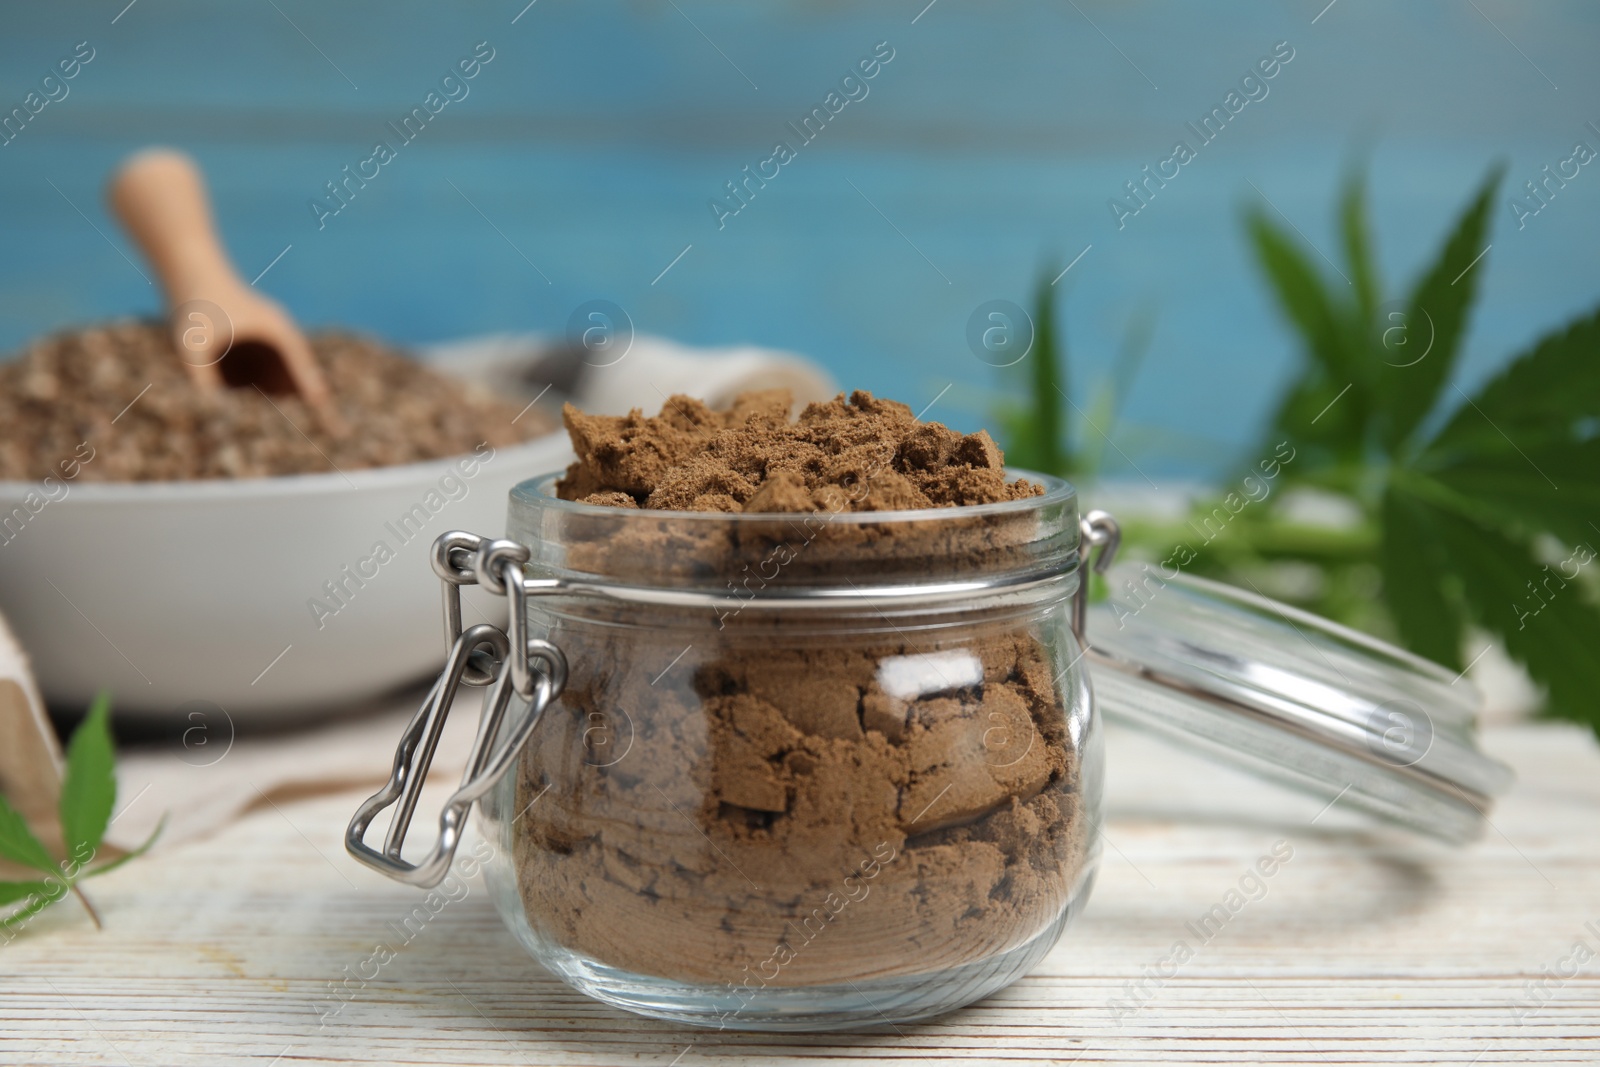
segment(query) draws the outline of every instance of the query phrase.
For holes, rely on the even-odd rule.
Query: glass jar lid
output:
[[[1468,680],[1385,642],[1259,595],[1144,563],[1096,567],[1105,577],[1110,595],[1089,609],[1086,628],[1092,680],[1104,714],[1218,760],[1449,842],[1464,842],[1479,836],[1494,798],[1510,787],[1510,768],[1478,751],[1474,734],[1480,696]],[[1102,513],[1085,517],[1086,539]]]

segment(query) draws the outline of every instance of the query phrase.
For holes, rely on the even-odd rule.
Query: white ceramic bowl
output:
[[[469,457],[399,467],[245,480],[115,484],[71,482],[49,502],[37,483],[0,482],[0,607],[28,654],[47,702],[81,708],[103,687],[112,690],[118,715],[181,721],[192,701],[223,708],[234,721],[293,718],[372,697],[437,671],[444,657],[439,584],[428,563],[431,541],[450,528],[500,536],[505,528],[508,491],[517,481],[561,467],[572,458],[564,433],[496,451],[474,467]],[[469,589],[465,621],[504,620],[504,603]]]

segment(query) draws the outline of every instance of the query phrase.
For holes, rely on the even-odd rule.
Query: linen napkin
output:
[[[205,724],[207,736],[204,745],[179,736],[162,743],[127,746],[119,753],[117,802],[106,841],[127,850],[145,840],[165,816],[161,845],[200,838],[252,810],[273,810],[293,824],[285,808],[300,798],[359,789],[374,793],[388,777],[400,734],[428,694],[424,685],[356,709],[345,709],[321,725],[266,733],[238,734],[227,721]],[[429,781],[455,782],[465,767],[481,707],[483,689],[463,688],[458,695],[430,767]],[[420,835],[433,830],[437,814],[419,808],[415,822]]]
[[[737,394],[750,390],[786,388],[794,395],[797,409],[809,402],[831,399],[838,387],[825,370],[797,354],[751,346],[697,348],[649,335],[631,337],[614,349],[595,351],[564,339],[535,334],[503,334],[478,337],[425,347],[420,354],[437,370],[484,385],[501,395],[541,396],[545,389],[593,414],[621,415],[636,407],[654,414],[673,393],[699,397],[713,407],[727,406]]]
[[[48,847],[60,849],[60,830],[55,799],[60,789],[61,753],[24,654],[5,621],[0,616],[0,795],[4,796]],[[0,858],[0,880],[15,880],[37,876]]]

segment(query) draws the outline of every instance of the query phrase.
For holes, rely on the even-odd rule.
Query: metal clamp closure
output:
[[[1085,564],[1089,564],[1092,549],[1092,572],[1104,575],[1115,559],[1120,543],[1120,526],[1109,512],[1096,509],[1085,514],[1080,522],[1081,543],[1086,547],[1082,553]],[[1091,647],[1086,634],[1086,616],[1089,593],[1090,579],[1087,569],[1081,576],[1073,598],[1071,627],[1082,648],[1087,650]]]
[[[513,542],[488,540],[469,533],[451,531],[434,542],[433,565],[444,586],[444,619],[449,651],[444,669],[401,737],[387,783],[359,807],[346,831],[346,849],[359,861],[399,881],[424,888],[435,886],[446,876],[469,810],[511,767],[544,711],[560,694],[568,677],[565,657],[553,643],[528,637],[521,565],[528,557],[528,549]],[[401,858],[402,848],[446,720],[462,684],[489,687],[462,780],[440,814],[438,839],[427,856],[414,864]],[[478,583],[512,600],[509,634],[487,623],[461,629],[459,586]],[[396,807],[381,851],[364,842],[373,818],[391,805]],[[530,705],[503,740],[498,740],[513,692]]]

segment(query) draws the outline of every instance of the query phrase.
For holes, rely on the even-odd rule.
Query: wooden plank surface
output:
[[[339,844],[355,793],[263,807],[210,839],[176,846],[109,876],[92,889],[108,927],[98,934],[70,903],[52,909],[0,953],[0,1062],[82,1064],[657,1064],[901,1061],[946,1063],[1285,1062],[1591,1063],[1600,1060],[1600,956],[1583,957],[1600,949],[1600,751],[1583,732],[1545,725],[1491,730],[1486,746],[1516,767],[1520,778],[1482,842],[1462,851],[1420,844],[1311,798],[1294,797],[1125,733],[1111,733],[1108,842],[1098,887],[1083,916],[1036,972],[996,997],[936,1021],[868,1034],[777,1037],[689,1030],[627,1015],[586,999],[539,970],[503,929],[481,884],[448,906],[337,1014],[322,1020],[330,984],[361,959],[421,897],[356,866]],[[1246,868],[1280,841],[1294,854],[1208,943],[1186,927],[1239,885]],[[1544,1003],[1531,1002],[1526,986],[1548,969],[1577,975],[1547,983]],[[1165,962],[1179,939],[1194,953],[1181,963]],[[1126,983],[1165,971],[1132,997]]]

